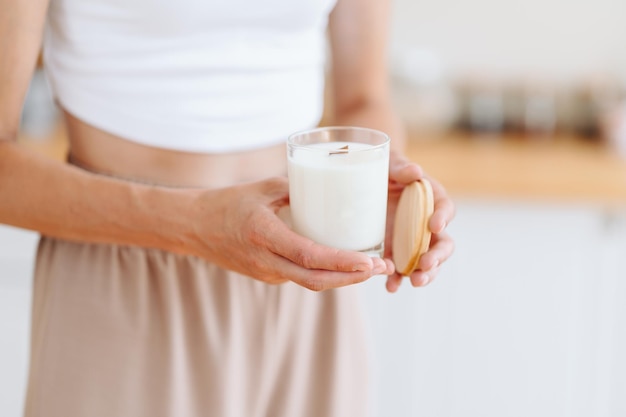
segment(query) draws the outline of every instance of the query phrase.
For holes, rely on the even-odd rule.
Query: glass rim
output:
[[[287,141],[287,146],[295,149],[320,150],[310,144],[297,144],[293,142],[295,137],[327,131],[360,131],[381,136],[384,140],[380,143],[364,149],[358,149],[350,150],[350,152],[357,152],[372,151],[386,146],[390,144],[391,140],[390,136],[384,132],[376,129],[354,126],[324,126],[308,129],[304,129],[293,133],[288,136]],[[328,142],[316,142],[319,143],[330,143]]]

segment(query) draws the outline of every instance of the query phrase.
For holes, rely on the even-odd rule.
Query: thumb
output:
[[[286,177],[275,177],[262,181],[262,192],[270,201],[279,203],[280,206],[284,205],[288,203],[289,194],[289,190],[288,181]]]
[[[423,177],[423,172],[420,166],[414,163],[409,162],[405,160],[398,160],[394,161],[390,161],[390,165],[389,174],[390,180],[394,181],[401,184],[409,184],[413,182],[418,180]]]

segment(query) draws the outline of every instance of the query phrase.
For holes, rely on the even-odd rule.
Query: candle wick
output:
[[[349,146],[347,145],[344,146],[336,150],[332,151],[329,152],[329,155],[339,154],[343,154],[348,152],[349,150]]]

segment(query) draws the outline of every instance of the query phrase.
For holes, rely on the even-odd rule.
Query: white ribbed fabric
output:
[[[217,153],[247,150],[280,143],[291,132],[316,125],[321,115],[323,100],[323,77],[325,34],[328,15],[334,4],[334,0],[184,0],[175,2],[162,0],[51,0],[44,42],[44,57],[47,75],[56,98],[61,106],[80,119],[103,130],[142,144],[184,151]]]

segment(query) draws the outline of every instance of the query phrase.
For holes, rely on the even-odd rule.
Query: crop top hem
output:
[[[219,154],[252,151],[285,143],[288,136],[295,131],[317,126],[321,119],[321,114],[317,114],[307,120],[303,120],[299,127],[294,127],[276,135],[276,125],[264,133],[262,126],[238,129],[230,134],[223,131],[219,132],[219,140],[207,140],[215,135],[210,132],[205,132],[202,138],[198,137],[199,128],[195,126],[185,126],[180,123],[172,124],[153,119],[142,119],[134,113],[131,120],[129,115],[94,98],[89,98],[83,95],[72,95],[71,89],[63,89],[63,95],[55,94],[55,99],[59,107],[81,121],[98,129],[126,140],[147,146],[183,152]],[[185,140],[175,140],[181,137],[188,138]],[[82,112],[81,109],[90,109]]]

